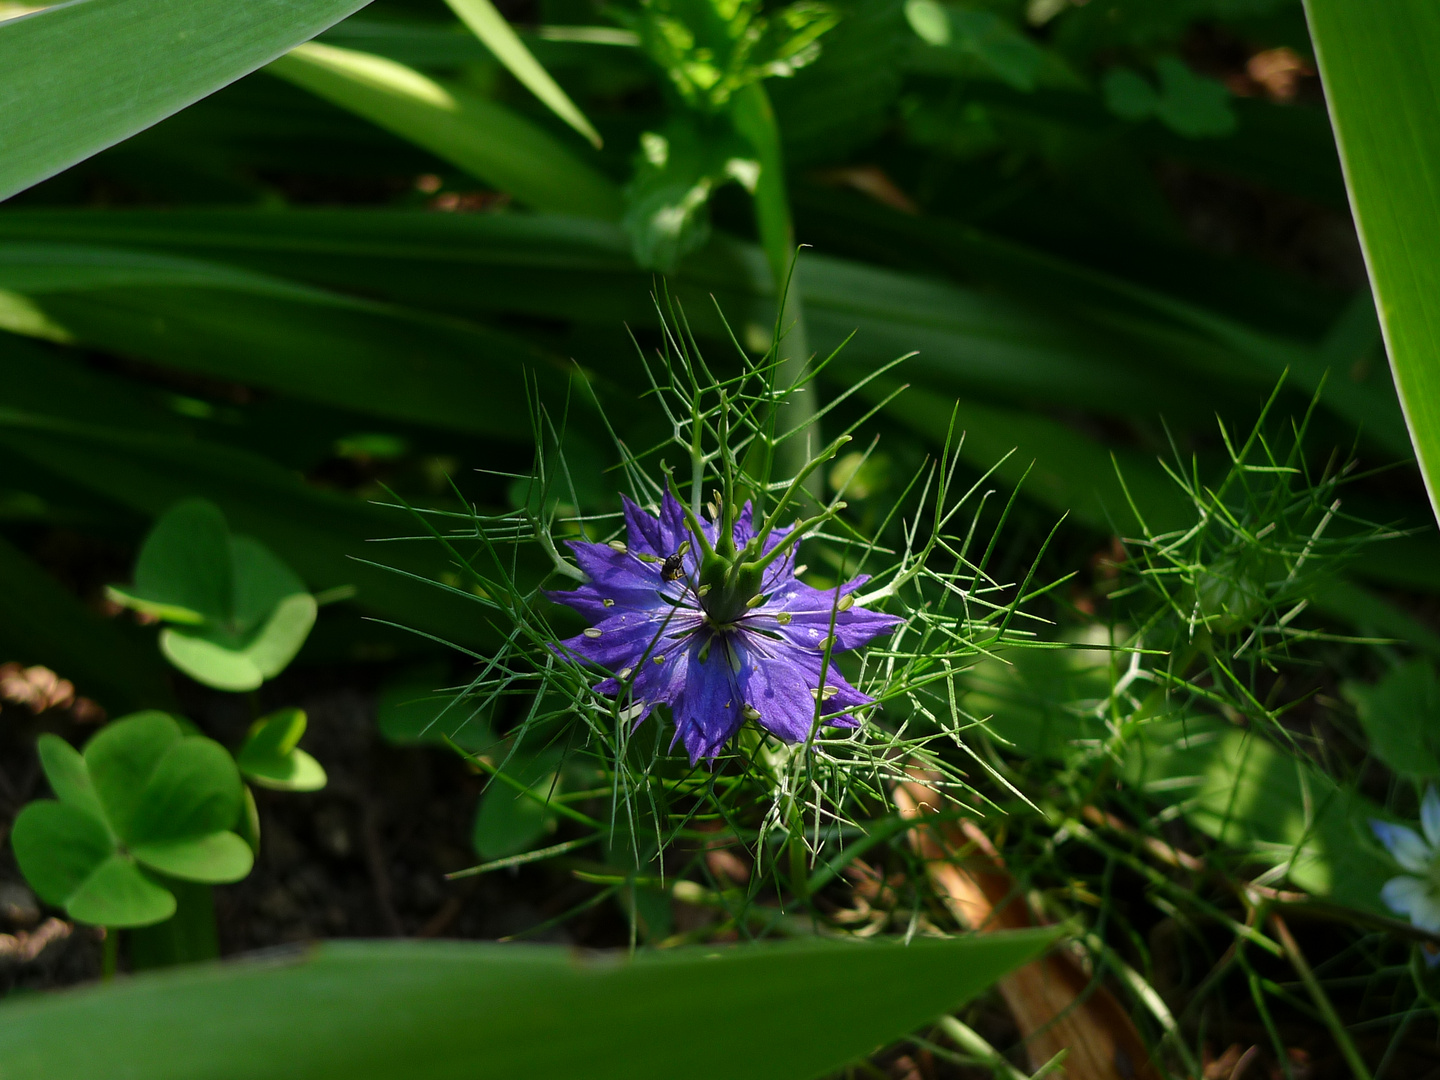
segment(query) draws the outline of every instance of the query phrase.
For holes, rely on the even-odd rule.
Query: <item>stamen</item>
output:
[[[591,627],[592,628],[586,628],[583,632],[584,636],[594,639],[601,637],[603,632],[600,629]]]
[[[783,626],[789,625],[792,621],[793,615],[789,612],[778,612],[775,617],[778,623]]]
[[[615,606],[615,600],[610,598],[603,598],[602,601],[602,606],[609,608]]]
[[[744,718],[753,721],[758,721],[761,717],[760,712],[747,702],[742,709],[742,714]]]
[[[628,552],[628,548],[624,542],[617,540],[613,540],[608,542],[609,547],[619,553],[623,554]]]
[[[845,611],[853,606],[855,599],[853,594],[848,594],[841,598],[836,606],[837,611]]]

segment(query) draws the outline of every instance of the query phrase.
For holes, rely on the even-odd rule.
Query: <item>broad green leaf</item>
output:
[[[248,633],[273,614],[277,606],[289,598],[307,592],[304,583],[289,567],[264,545],[250,537],[235,536],[230,539],[230,556],[234,580],[234,606],[228,617],[236,632],[242,634]]]
[[[130,858],[115,853],[101,864],[70,898],[66,905],[67,913],[78,921],[110,927],[130,927],[154,924],[169,918],[175,911],[175,900],[170,892],[148,878]]]
[[[47,733],[41,735],[37,741],[37,748],[44,772],[52,790],[61,802],[101,820],[104,814],[93,785],[84,758],[67,741],[53,734]]]
[[[1276,747],[1262,735],[1208,716],[1154,717],[1115,745],[1122,779],[1150,799],[1175,806],[1193,826],[1232,848],[1240,858],[1281,867],[1296,885],[1316,895],[1373,914],[1386,914],[1379,891],[1394,869],[1388,857],[1371,836],[1368,821],[1387,817],[1381,808],[1355,792],[1341,787],[1317,768]],[[1114,739],[1100,706],[1109,694],[1111,652],[1074,648],[1061,650],[1018,650],[1002,661],[986,660],[970,674],[966,707],[972,714],[991,717],[986,725],[1021,754],[1062,760],[1092,753],[1101,740]]]
[[[271,678],[279,674],[298,653],[316,620],[318,607],[315,598],[307,593],[286,597],[276,605],[271,615],[245,650],[246,655],[265,678]]]
[[[231,557],[229,528],[220,510],[206,499],[191,499],[177,504],[163,515],[145,539],[137,559],[133,595],[156,607],[194,613],[204,620],[223,622],[229,619],[235,603],[235,583]],[[197,621],[184,616],[177,622]]]
[[[180,726],[173,717],[161,712],[148,711],[119,719],[105,726],[85,745],[83,755],[91,780],[107,820],[117,835],[123,838],[133,835],[133,826],[140,812],[146,787],[161,761],[183,738]]]
[[[110,596],[126,603],[134,594],[155,602],[142,605],[156,614],[177,614],[182,629],[165,628],[160,636],[161,653],[192,677],[220,689],[253,689],[282,670],[298,652],[316,619],[316,602],[293,571],[264,546],[250,537],[232,537],[221,510],[206,499],[189,499],[168,510],[146,538],[136,570],[136,584],[131,593],[111,588]]]
[[[298,653],[316,620],[317,606],[313,595],[304,593],[286,597],[275,606],[268,620],[259,628],[240,640],[227,629],[168,627],[160,632],[161,653],[177,667],[198,681],[218,689],[238,692],[256,689],[267,679],[279,674]]]
[[[506,773],[527,789],[523,792],[497,778],[492,778],[480,801],[472,833],[472,843],[478,855],[487,861],[523,852],[553,827],[555,817],[545,804],[558,790],[556,770],[560,755],[553,752],[530,757],[515,753],[502,767]]]
[[[1257,859],[1285,866],[1288,878],[1310,893],[1371,913],[1386,914],[1379,890],[1393,872],[1391,862],[1372,841],[1368,821],[1386,817],[1380,807],[1354,792],[1340,787],[1321,771],[1273,745],[1264,737],[1212,718],[1184,718],[1147,725],[1126,756],[1124,771],[1129,784],[1183,806],[1187,820],[1207,834]]]
[[[836,25],[839,16],[831,6],[818,0],[803,0],[762,13],[760,0],[718,3],[713,0],[646,0],[638,17],[631,16],[645,53],[661,68],[687,105],[712,115],[725,109],[737,94],[771,76],[787,76],[813,62],[820,53],[819,38]]]
[[[1396,385],[1433,509],[1440,514],[1440,319],[1436,306],[1440,291],[1440,80],[1435,59],[1440,53],[1440,7],[1427,0],[1388,0],[1380,5],[1357,0],[1306,0],[1305,5],[1323,84]]]
[[[631,238],[637,263],[673,274],[681,258],[705,245],[710,235],[708,203],[713,190],[733,180],[754,191],[760,168],[752,146],[736,134],[730,125],[684,114],[668,122],[662,132],[645,132],[641,137],[642,156],[631,184],[626,189],[626,210],[621,223]]]
[[[325,786],[327,779],[324,769],[312,756],[297,747],[306,727],[306,716],[303,710],[289,707],[256,721],[236,756],[236,763],[246,778],[261,786],[278,790],[305,791],[319,790]]]
[[[1397,774],[1418,781],[1440,779],[1440,683],[1430,660],[1412,660],[1393,670],[1374,685],[1348,681],[1343,687],[1344,694],[1355,706],[1373,753]]]
[[[136,860],[148,867],[175,878],[198,883],[217,884],[239,881],[248,875],[253,866],[254,852],[251,846],[235,832],[222,831],[190,839],[149,841],[136,844],[130,849]]]
[[[204,624],[205,616],[199,612],[183,606],[154,601],[139,594],[133,590],[114,585],[106,585],[105,592],[107,599],[149,618],[165,622],[194,625]]]
[[[491,730],[486,717],[477,713],[474,706],[459,700],[457,690],[445,689],[445,671],[427,669],[402,676],[382,687],[376,706],[377,723],[381,734],[386,740],[399,745],[443,745],[448,737],[464,750],[474,753],[492,753],[500,741]]]
[[[1052,931],[893,942],[838,943],[820,940],[643,953],[633,959],[587,958],[561,947],[456,943],[324,943],[292,959],[193,967],[133,979],[123,985],[0,1004],[7,1037],[0,1044],[0,1071],[10,1080],[86,1080],[99,1075],[137,1075],[152,1080],[302,1080],[323,1076],[436,1080],[530,1077],[536,1080],[650,1080],[682,1076],[695,1080],[789,1080],[826,1075],[956,1007],[1054,941]],[[723,1051],[696,1053],[696,1041],[732,1031]],[[798,1007],[820,1000],[821,1010]]]
[[[17,863],[34,891],[47,902],[62,907],[115,852],[114,842],[104,822],[94,815],[67,803],[39,799],[26,805],[15,819],[11,840]]]
[[[203,440],[150,430],[149,422],[129,428],[115,424],[76,423],[53,415],[0,410],[0,445],[21,456],[43,475],[57,476],[77,485],[98,503],[156,516],[181,499],[201,492],[223,508],[229,521],[273,547],[318,590],[348,585],[358,586],[357,602],[394,620],[458,643],[481,644],[487,640],[487,627],[475,617],[475,597],[454,590],[417,588],[415,579],[359,562],[369,540],[406,531],[412,524],[400,514],[306,485],[292,472],[256,454]],[[438,545],[390,552],[387,563],[402,572],[434,578],[446,568]]]
[[[1155,117],[1176,133],[1187,138],[1221,137],[1234,133],[1237,123],[1228,92],[1222,84],[1196,74],[1176,56],[1162,56],[1155,62],[1160,85],[1158,92],[1142,75],[1126,67],[1114,67],[1104,76],[1103,89],[1106,103],[1111,112],[1124,119],[1135,121]]]
[[[1164,530],[1188,521],[1193,513],[1182,491],[1165,475],[1156,461],[1134,451],[1108,452],[1103,445],[1074,430],[1042,416],[965,401],[950,400],[914,387],[902,394],[892,411],[897,421],[935,441],[944,441],[953,419],[956,436],[965,436],[957,452],[976,469],[987,470],[996,465],[996,475],[1011,484],[1023,484],[1023,492],[1060,514],[1070,513],[1086,524],[1105,532],[1127,532],[1137,525],[1130,503],[1132,499],[1152,527]],[[864,394],[878,400],[890,387],[886,380],[877,380]]]
[[[259,786],[275,790],[294,791],[316,791],[325,788],[328,778],[323,767],[312,755],[297,747],[282,759],[244,762],[243,771],[249,780]]]
[[[23,872],[41,894],[80,921],[113,926],[145,925],[169,917],[176,904],[169,890],[148,878],[136,862],[172,878],[209,883],[239,881],[253,865],[252,846],[233,832],[246,806],[236,763],[222,746],[200,735],[185,735],[175,718],[153,711],[115,720],[89,741],[82,757],[52,736],[43,736],[39,751],[63,803],[44,799],[24,808],[15,827],[15,851]]]
[[[952,223],[890,214],[836,227],[874,232],[882,248],[917,252],[995,287],[981,291],[935,277],[807,254],[800,285],[812,338],[825,350],[857,330],[830,375],[844,380],[916,348],[901,377],[966,396],[1090,409],[1106,414],[1209,422],[1216,409],[1267,394],[1285,368],[1311,393],[1327,369],[1350,368],[1359,357],[1342,351],[1332,356],[1166,295]],[[543,216],[307,211],[252,213],[222,211],[13,214],[0,217],[0,235],[23,242],[47,235],[80,245],[148,245],[469,318],[485,319],[517,313],[611,330],[619,322],[652,326],[651,273],[636,267],[626,233],[603,223]],[[278,297],[229,313],[243,294],[208,292],[166,302],[126,293],[135,315],[122,321],[112,295],[47,293],[39,299],[86,342],[339,405],[466,430],[514,431],[527,439],[523,391],[505,354],[525,350],[542,378],[551,364],[518,341],[442,335],[422,324],[404,333],[357,311],[353,339],[318,334]],[[709,298],[712,294],[737,330],[764,333],[775,323],[769,270],[759,250],[718,235],[708,248],[690,255],[672,285],[698,333],[725,338]],[[1408,446],[1391,387],[1332,377],[1322,400],[1398,453]],[[465,361],[413,380],[394,352],[421,333],[433,354],[464,354]],[[476,410],[468,403],[487,393],[483,380],[501,380],[489,393],[512,404],[504,409]],[[633,378],[633,353],[621,350],[606,373]],[[283,320],[287,333],[261,336],[255,323]],[[202,333],[195,320],[225,299]]]
[[[307,725],[307,716],[303,710],[291,707],[279,710],[253,723],[240,753],[243,758],[268,758],[283,757],[295,749],[303,735]]]
[[[216,689],[231,692],[247,692],[260,688],[266,677],[243,651],[227,647],[198,634],[186,633],[174,627],[165,627],[159,635],[159,645],[162,655],[177,668],[198,682]]]
[[[212,263],[123,250],[53,244],[0,247],[0,288],[11,283],[31,292],[84,342],[188,370],[389,417],[523,439],[529,437],[521,363],[546,387],[560,387],[559,361],[516,336],[432,313],[380,304]],[[476,409],[475,400],[495,402],[492,409]]]
[[[0,200],[5,198],[149,126],[261,66],[365,5],[363,0],[256,0],[238,5],[222,0],[88,0],[59,4],[29,16],[0,23],[0,98],[6,105],[0,124]]]
[[[510,72],[553,112],[598,148],[602,145],[602,138],[579,109],[534,57],[498,10],[487,0],[446,0],[447,4]]]
[[[1341,618],[1367,636],[1396,638],[1427,654],[1433,659],[1440,660],[1440,635],[1397,604],[1355,583],[1339,579],[1322,582],[1312,600],[1313,607],[1321,613]],[[1382,546],[1371,561],[1384,561],[1389,544]],[[1425,584],[1412,581],[1409,587],[1417,589],[1427,588]],[[1387,564],[1393,569],[1394,559]]]
[[[444,83],[381,56],[319,44],[308,44],[295,49],[268,70],[421,146],[534,208],[611,220],[620,216],[619,192],[607,178],[577,158],[548,133],[512,111],[459,85]]]
[[[242,784],[235,762],[226,749],[212,740],[199,736],[186,736],[173,745],[160,760],[145,784],[139,808],[123,835],[128,844],[138,847],[149,843],[192,840],[234,828],[242,810]]]
[[[907,0],[904,6],[905,16],[916,35],[933,48],[948,51],[975,64],[978,69],[1017,90],[1031,91],[1042,81],[1076,84],[1078,80],[1066,70],[1064,64],[999,15],[981,8],[929,0]],[[926,58],[928,67],[934,65],[934,59]]]

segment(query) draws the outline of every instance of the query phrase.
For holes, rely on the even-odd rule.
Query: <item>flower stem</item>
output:
[[[102,941],[101,972],[101,982],[109,982],[114,978],[118,965],[119,930],[115,927],[102,927],[103,936]]]
[[[816,395],[813,383],[804,382],[809,360],[808,339],[795,264],[796,240],[786,189],[780,135],[773,109],[761,82],[752,82],[732,98],[731,119],[737,131],[753,146],[761,167],[753,195],[761,244],[772,273],[778,305],[775,385],[785,393],[783,428],[789,430],[804,426],[816,415]],[[777,463],[783,475],[793,475],[801,469],[809,455],[807,448],[820,440],[818,425],[806,426],[804,439],[797,436],[780,447]]]
[[[1291,964],[1299,975],[1356,1080],[1371,1080],[1371,1075],[1345,1027],[1282,917],[1277,912],[1271,912],[1270,921]]]

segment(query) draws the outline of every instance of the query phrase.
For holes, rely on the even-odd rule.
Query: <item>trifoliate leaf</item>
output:
[[[306,716],[302,710],[292,708],[281,710],[256,722],[235,758],[242,773],[249,779],[260,786],[278,790],[307,791],[319,790],[325,786],[327,779],[324,769],[312,756],[297,747],[306,726]]]

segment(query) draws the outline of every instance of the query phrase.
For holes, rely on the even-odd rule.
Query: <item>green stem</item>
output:
[[[1281,916],[1273,911],[1270,915],[1270,922],[1292,966],[1300,977],[1356,1080],[1371,1080],[1371,1076],[1344,1024]]]
[[[110,982],[117,972],[118,962],[119,930],[114,927],[102,927],[104,934],[102,941],[101,974],[101,982]]]
[[[731,117],[736,129],[754,148],[761,167],[753,195],[761,244],[775,283],[781,339],[776,344],[778,362],[775,381],[781,391],[794,387],[786,399],[779,428],[789,431],[816,416],[816,394],[813,383],[802,384],[809,361],[808,338],[798,282],[795,233],[786,191],[781,140],[774,112],[762,84],[757,81],[742,89],[732,98]],[[819,442],[820,432],[814,424],[779,448],[777,462],[783,475],[795,475],[810,458],[809,447]]]

